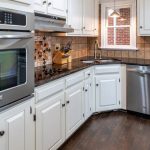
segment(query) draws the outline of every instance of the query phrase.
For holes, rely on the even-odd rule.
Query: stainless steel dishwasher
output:
[[[150,66],[144,66],[132,65],[128,65],[127,68],[127,110],[141,113],[146,114],[150,114]]]

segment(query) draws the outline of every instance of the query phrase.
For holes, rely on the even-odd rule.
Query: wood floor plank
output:
[[[59,150],[150,150],[150,119],[145,119],[141,117],[133,115],[123,112],[110,112],[108,113],[103,113],[92,117],[62,146]]]

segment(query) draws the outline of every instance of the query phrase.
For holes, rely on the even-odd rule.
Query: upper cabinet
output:
[[[47,1],[45,0],[34,0],[34,10],[39,13],[46,13],[47,11]]]
[[[60,0],[62,1],[58,0],[48,0],[48,14],[51,14],[60,16],[64,16],[65,18],[66,14],[66,8],[67,10],[66,5],[67,4],[66,0]]]
[[[69,35],[73,35],[74,36],[76,35],[81,36],[97,36],[98,34],[99,33],[95,31],[97,30],[98,32],[98,0],[68,0],[68,24],[72,26],[74,28],[74,32],[72,33],[67,34]]]
[[[138,29],[139,35],[144,36],[150,36],[150,21],[149,17],[150,11],[150,6],[149,8],[150,4],[150,0],[138,0]]]
[[[93,35],[94,33],[94,1],[92,0],[83,0],[83,34],[86,35]]]
[[[20,11],[31,12],[33,13],[34,12],[33,9],[33,0],[0,0],[0,7],[3,8],[12,9]]]
[[[82,21],[82,0],[68,0],[68,24],[72,26],[74,28],[74,32],[70,34],[73,35],[82,35],[82,28],[83,30]]]
[[[66,17],[67,1],[68,0],[60,0],[62,1],[56,0],[34,0],[34,8],[35,12],[48,14],[50,15],[54,15],[64,17]]]

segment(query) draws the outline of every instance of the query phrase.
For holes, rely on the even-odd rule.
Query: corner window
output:
[[[113,11],[113,7],[114,7],[113,3],[106,3],[102,4],[102,9],[101,28],[101,40],[102,48],[106,48],[123,49],[136,49],[136,2],[133,0],[132,1],[124,3],[125,2],[116,3],[116,8],[119,13],[120,13],[120,17],[116,18],[117,17],[110,17],[110,15]]]

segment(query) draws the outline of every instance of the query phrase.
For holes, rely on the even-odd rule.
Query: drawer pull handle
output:
[[[3,136],[5,133],[5,131],[0,131],[0,136]]]

